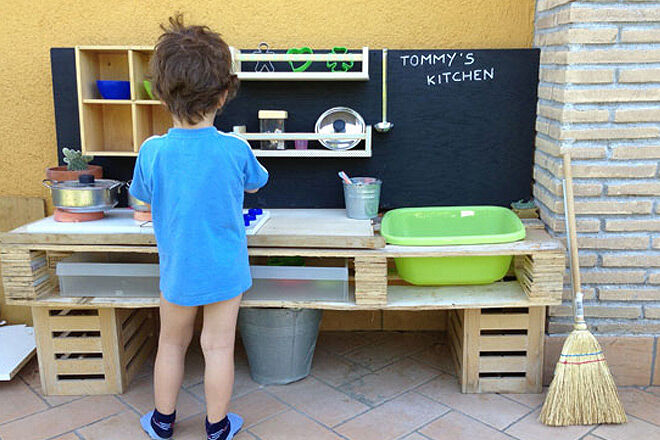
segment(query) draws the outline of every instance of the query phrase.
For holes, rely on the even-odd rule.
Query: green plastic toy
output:
[[[289,65],[294,72],[303,72],[307,70],[313,61],[309,60],[300,65],[296,66],[293,61],[289,61]],[[308,47],[303,47],[301,48],[291,48],[287,50],[286,54],[313,54],[313,50]]]
[[[348,61],[350,62],[343,61],[341,64],[342,71],[347,72],[354,67],[354,61]],[[347,54],[349,50],[345,47],[333,47],[330,53],[337,54]],[[333,72],[337,72],[338,62],[336,61],[327,61],[325,66]]]

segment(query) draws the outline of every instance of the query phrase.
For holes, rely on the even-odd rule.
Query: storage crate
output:
[[[0,254],[0,261],[2,265],[2,274],[4,290],[7,299],[12,300],[30,300],[38,298],[39,296],[52,290],[53,284],[52,275],[48,269],[45,251],[32,251],[24,249],[11,249],[9,250],[3,250]]]
[[[57,265],[56,273],[59,279],[60,292],[61,296],[84,297],[159,297],[159,266],[154,262],[149,262],[153,257],[149,255],[112,253],[78,253],[60,261]]]
[[[155,347],[156,322],[155,311],[146,309],[62,309],[43,307],[32,307],[42,389],[45,395],[116,394],[123,393],[128,385]]]
[[[545,307],[537,307],[506,309],[470,309],[450,311],[447,331],[450,349],[463,393],[484,393],[488,392],[511,393],[540,393],[542,388],[543,343],[545,320]]]
[[[243,299],[248,300],[280,300],[284,298],[294,301],[331,301],[348,302],[348,267],[315,267],[293,266],[265,266],[251,265],[251,271],[253,282],[252,288],[245,293]]]

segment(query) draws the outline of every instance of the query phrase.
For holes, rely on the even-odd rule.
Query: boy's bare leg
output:
[[[227,414],[234,381],[234,348],[236,323],[241,297],[239,296],[230,300],[204,305],[204,319],[201,337],[201,346],[205,360],[205,391],[208,422],[216,423],[223,419]]]
[[[195,318],[198,308],[181,306],[169,302],[161,296],[160,307],[160,333],[157,353],[154,370],[154,384],[155,408],[162,414],[172,414],[175,410],[177,397],[183,381],[185,356],[193,335]]]

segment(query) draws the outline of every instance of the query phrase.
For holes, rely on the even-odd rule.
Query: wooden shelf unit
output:
[[[142,83],[148,76],[148,67],[153,48],[140,46],[79,46],[75,47],[80,126],[81,145],[83,153],[98,156],[135,156],[144,140],[153,135],[164,134],[172,124],[171,116],[159,101],[150,99]],[[117,100],[101,98],[96,85],[96,80],[121,80],[130,82],[130,99]]]
[[[160,101],[151,99],[144,88],[143,81],[149,78],[149,63],[154,50],[153,46],[77,46],[75,50],[80,126],[81,146],[83,153],[100,156],[136,156],[142,143],[149,137],[166,133],[172,125],[171,117]],[[369,79],[369,49],[364,47],[358,52],[350,52],[346,54],[333,54],[329,53],[296,55],[286,54],[258,54],[242,52],[231,47],[234,69],[239,78],[244,81],[340,81]],[[371,146],[372,131],[370,125],[363,135],[320,135],[313,133],[283,133],[279,139],[288,140],[302,139],[313,140],[332,138],[343,139],[364,139],[364,148],[360,145],[350,150],[338,151],[323,149],[299,150],[266,150],[254,149],[256,157],[340,157],[349,158],[372,157]],[[295,61],[302,62],[350,61],[362,65],[360,70],[345,72],[241,72],[241,63],[258,61],[281,62]],[[130,99],[116,100],[102,98],[96,85],[96,80],[122,80],[130,82]],[[247,140],[262,140],[277,139],[263,134],[244,134]]]
[[[369,47],[363,47],[360,52],[351,52],[344,54],[334,54],[330,53],[314,54],[259,53],[244,52],[239,49],[231,48],[234,71],[240,80],[257,81],[369,81]],[[306,61],[317,62],[337,61],[335,62],[349,61],[360,64],[362,68],[358,71],[338,72],[325,72],[313,71],[293,72],[277,71],[273,72],[263,71],[242,71],[243,63],[252,62],[308,62]]]

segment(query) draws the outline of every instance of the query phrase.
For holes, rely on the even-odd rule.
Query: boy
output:
[[[170,24],[158,40],[151,63],[152,89],[172,114],[174,127],[162,136],[155,136],[145,141],[140,150],[130,191],[133,196],[151,205],[155,233],[160,257],[161,289],[160,317],[161,326],[154,372],[155,409],[141,417],[141,425],[153,440],[169,439],[172,435],[177,396],[182,384],[185,354],[192,337],[197,308],[202,305],[204,322],[200,341],[205,360],[206,431],[208,440],[231,440],[241,427],[242,418],[227,411],[234,381],[233,357],[236,321],[242,293],[251,287],[246,238],[242,215],[243,192],[255,192],[267,183],[268,173],[255,158],[247,141],[215,130],[213,123],[216,113],[237,91],[238,79],[231,71],[231,56],[227,44],[206,26],[184,26],[181,14],[169,19]]]

